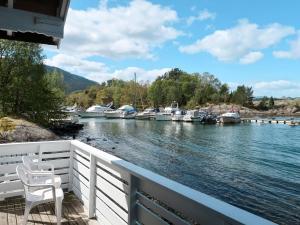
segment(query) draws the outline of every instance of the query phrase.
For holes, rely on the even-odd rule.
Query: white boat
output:
[[[237,112],[229,112],[225,113],[221,115],[220,114],[219,121],[224,124],[231,123],[240,123],[241,121],[240,114]]]
[[[111,109],[112,104],[108,104],[110,105],[94,105],[90,107],[84,112],[80,112],[79,115],[80,117],[85,118],[90,118],[103,117],[105,116],[105,112],[111,111],[114,109]]]
[[[205,115],[203,112],[199,112],[198,110],[191,110],[187,111],[186,115],[183,116],[183,121],[188,122],[201,122],[203,119]]]
[[[163,111],[158,113],[155,115],[155,119],[158,121],[170,121],[172,120],[172,116],[178,109],[179,111],[178,104],[177,102],[173,102],[170,107],[166,107]]]
[[[130,119],[135,118],[135,117],[137,113],[135,109],[135,108],[130,105],[124,105],[116,110],[110,111],[108,111],[104,112],[106,118],[119,118]]]
[[[137,116],[136,114],[135,119],[143,120],[154,119],[156,114],[156,110],[153,108],[146,108],[143,112],[137,113]]]
[[[175,111],[175,112],[172,116],[172,121],[183,121],[183,119],[185,112],[181,110],[179,110]]]
[[[62,109],[62,112],[68,115],[76,115],[78,112],[78,108],[76,104],[73,106],[67,106]]]

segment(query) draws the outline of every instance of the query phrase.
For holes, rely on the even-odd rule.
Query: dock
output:
[[[264,119],[260,119],[246,118],[242,118],[241,121],[243,123],[252,123],[269,124],[286,124],[292,126],[298,126],[300,125],[300,121],[296,121],[289,119],[284,120],[268,119],[269,118]]]

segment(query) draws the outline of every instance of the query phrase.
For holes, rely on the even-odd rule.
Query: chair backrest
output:
[[[27,170],[24,165],[18,165],[16,168],[16,172],[19,178],[23,184],[24,185],[25,195],[27,195],[28,191],[28,186],[27,186],[30,182],[29,174],[28,174]]]
[[[39,163],[39,157],[37,156],[23,156],[22,158],[23,164],[27,170],[32,171],[39,170],[39,167],[37,163]]]

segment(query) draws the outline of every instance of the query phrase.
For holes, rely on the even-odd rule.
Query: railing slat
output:
[[[73,170],[73,176],[79,180],[81,182],[87,187],[89,186],[89,179],[88,181],[85,177],[75,170]]]
[[[76,153],[78,152],[74,152],[73,159],[75,159],[82,164],[88,168],[90,167],[90,162],[86,159],[80,155],[78,154]]]
[[[128,193],[128,185],[127,185],[121,181],[111,175],[103,170],[99,168],[97,168],[97,175],[101,176],[103,178],[108,181],[116,187],[123,191],[123,192]]]
[[[154,214],[149,210],[143,206],[141,204],[137,203],[137,219],[139,223],[146,225],[169,225],[168,223],[164,221],[159,217]]]
[[[13,190],[21,190],[23,189],[23,185],[20,180],[11,182],[4,183],[0,183],[0,193],[11,192]]]
[[[100,211],[96,209],[96,218],[100,225],[114,225],[110,223],[103,215]]]
[[[91,218],[95,216],[95,200],[96,192],[95,194],[96,186],[96,161],[95,156],[91,155],[90,156],[90,173],[89,190],[89,201],[88,214],[89,218]]]
[[[116,177],[126,181],[127,183],[129,180],[129,178],[130,176],[128,172],[114,165],[107,162],[106,162],[100,158],[97,157],[97,166],[98,166],[102,168],[112,174]]]
[[[83,183],[78,179],[75,176],[73,179],[73,188],[76,188],[79,192],[80,190],[80,196],[81,196],[85,197],[85,199],[89,200],[89,188]],[[88,203],[87,205],[84,206],[88,207]],[[79,197],[81,198],[83,197]]]
[[[185,221],[172,212],[171,212],[153,201],[149,199],[140,193],[137,193],[137,198],[139,202],[140,203],[145,206],[153,212],[159,215],[176,225],[190,225],[190,223],[186,221]]]
[[[127,222],[128,220],[128,216],[127,212],[118,205],[105,195],[101,192],[98,190],[96,190],[96,196],[100,199],[107,205],[117,214],[125,221]],[[97,209],[97,206],[96,207]]]
[[[73,159],[73,168],[77,171],[81,173],[85,177],[89,180],[90,178],[89,179],[90,172],[89,168],[88,168],[81,163],[75,159]]]
[[[97,174],[96,181],[96,187],[108,196],[114,201],[122,207],[127,211],[128,211],[128,199],[126,194],[118,189],[114,186],[102,178],[98,175]]]
[[[127,223],[123,220],[109,207],[101,200],[97,197],[96,198],[96,205],[98,210],[100,209],[103,215],[111,224],[116,225],[127,225]]]

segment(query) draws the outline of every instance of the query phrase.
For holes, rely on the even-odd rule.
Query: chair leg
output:
[[[25,203],[25,209],[23,221],[22,225],[26,225],[27,223],[29,214],[32,207],[32,203],[27,201]]]
[[[60,225],[61,223],[62,206],[62,199],[57,199],[55,202],[55,206],[57,221],[57,225]]]

